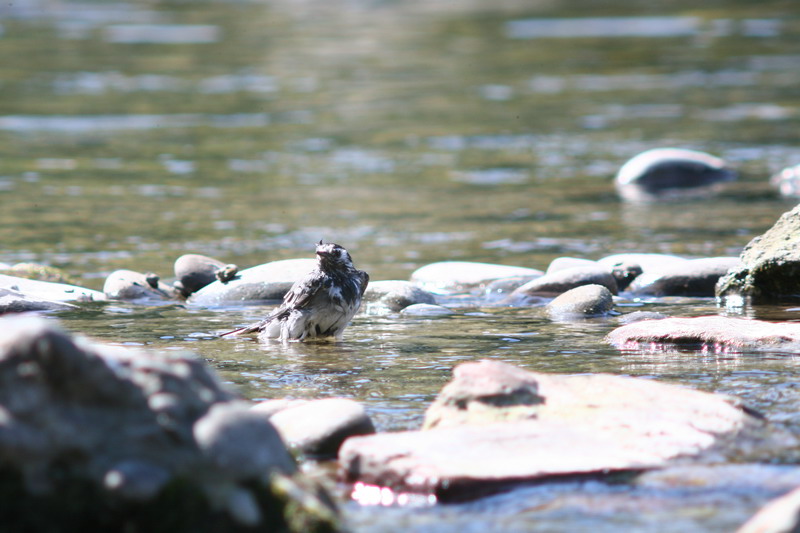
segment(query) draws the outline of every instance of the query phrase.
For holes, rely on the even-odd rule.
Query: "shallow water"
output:
[[[373,279],[405,279],[419,266],[439,260],[485,261],[544,269],[552,258],[565,255],[592,258],[629,251],[674,253],[691,257],[734,255],[796,203],[776,197],[768,176],[799,161],[800,24],[794,7],[784,2],[735,3],[647,2],[429,2],[211,1],[199,3],[71,2],[17,1],[0,7],[0,262],[34,261],[61,267],[90,287],[100,289],[107,274],[119,268],[156,272],[169,279],[174,260],[183,253],[202,253],[246,267],[277,259],[309,256],[319,238],[344,244]],[[775,422],[800,433],[797,353],[703,353],[687,349],[621,352],[602,342],[615,319],[555,324],[537,308],[458,308],[454,316],[431,319],[360,315],[347,331],[344,343],[264,346],[250,340],[217,340],[215,333],[263,316],[265,307],[213,308],[108,303],[56,316],[66,328],[108,342],[196,352],[249,398],[350,396],[364,402],[380,430],[415,428],[455,363],[492,357],[538,371],[573,373],[602,372],[656,378],[741,397]],[[628,512],[615,505],[589,512],[539,501],[542,496],[521,490],[461,507],[438,506],[424,510],[345,508],[356,529],[375,531],[463,530],[497,522],[507,530],[657,530],[678,529],[729,530],[772,494],[751,491],[733,518],[720,495],[703,500],[693,511],[650,502],[651,513]],[[658,145],[700,149],[725,158],[741,175],[714,199],[644,205],[622,203],[612,186],[613,173],[631,156]],[[671,315],[727,313],[708,298],[618,302],[618,311],[658,310]],[[645,501],[631,488],[572,487],[554,488],[590,501],[595,493]],[[797,303],[745,310],[747,317],[798,320]],[[778,450],[761,460],[795,464],[793,450]]]

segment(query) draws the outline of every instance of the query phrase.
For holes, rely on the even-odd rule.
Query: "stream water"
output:
[[[780,198],[768,182],[773,173],[800,162],[800,13],[792,2],[587,1],[306,1],[206,0],[201,2],[17,0],[0,4],[0,263],[37,262],[64,268],[79,284],[99,289],[108,273],[121,268],[171,275],[173,261],[183,253],[203,253],[244,268],[278,259],[313,256],[313,243],[321,239],[342,243],[373,280],[406,279],[417,267],[440,260],[480,261],[541,268],[558,256],[597,258],[621,252],[661,252],[693,257],[734,255],[797,202]],[[348,396],[363,402],[381,432],[419,427],[425,409],[459,362],[492,357],[536,371],[568,373],[606,372],[659,379],[741,397],[775,423],[800,434],[797,354],[761,352],[710,353],[684,350],[619,352],[602,341],[615,319],[554,323],[538,308],[459,307],[447,318],[358,315],[340,344],[261,345],[247,340],[219,341],[214,333],[262,317],[266,307],[203,308],[180,305],[144,306],[118,302],[86,306],[82,311],[52,315],[66,328],[105,342],[198,353],[248,398]],[[697,492],[660,490],[652,480],[637,487],[573,483],[528,488],[466,504],[405,508],[368,508],[341,502],[352,528],[359,531],[730,531],[783,488]],[[741,175],[716,198],[636,206],[619,200],[611,180],[622,162],[644,150],[662,145],[698,149],[725,158]],[[664,299],[618,301],[617,310],[658,310],[670,315],[725,314],[713,299]],[[777,450],[751,475],[772,480],[797,461],[796,450]],[[743,310],[750,317],[798,321],[800,306],[792,304]]]

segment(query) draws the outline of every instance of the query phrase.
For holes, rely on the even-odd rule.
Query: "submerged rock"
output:
[[[103,290],[107,298],[115,300],[152,300],[161,301],[171,299],[175,293],[171,287],[161,282],[158,276],[152,273],[144,274],[129,270],[117,270],[109,275],[105,282]]]
[[[447,385],[426,416],[426,430],[388,433],[348,439],[338,453],[344,481],[388,487],[395,490],[436,495],[441,500],[467,498],[518,482],[554,479],[559,476],[591,475],[600,477],[622,471],[638,471],[662,466],[679,457],[695,456],[713,447],[719,453],[737,437],[762,428],[765,422],[749,414],[730,398],[649,380],[606,375],[560,375],[526,372],[495,361],[459,364],[453,382]]]
[[[443,306],[431,304],[420,303],[411,305],[404,308],[400,311],[400,314],[408,316],[426,317],[443,316],[447,316],[455,314],[453,310]]]
[[[397,312],[409,306],[417,304],[435,304],[436,300],[434,295],[410,282],[401,280],[382,280],[369,283],[363,297],[362,311],[372,314],[380,314],[386,312]]]
[[[608,342],[620,348],[626,348],[656,344],[682,344],[707,346],[717,350],[730,349],[800,349],[800,323],[790,322],[773,322],[718,316],[704,316],[688,318],[666,318],[659,320],[651,320],[637,321],[613,330],[606,338]]]
[[[600,285],[606,287],[613,295],[618,293],[616,281],[609,270],[598,264],[587,266],[581,266],[568,268],[551,273],[532,280],[515,290],[510,297],[511,300],[524,300],[529,297],[542,296],[552,296],[564,293],[571,289],[586,285]]]
[[[673,262],[659,268],[652,268],[635,278],[629,286],[627,290],[635,295],[646,295],[659,297],[671,296],[713,297],[715,293],[715,287],[720,278],[730,270],[741,264],[738,257],[713,257]]]
[[[291,405],[273,414],[269,419],[289,447],[316,459],[326,459],[335,458],[340,446],[348,437],[375,433],[374,425],[361,404],[353,400],[342,398],[330,398],[310,401],[297,405]]]
[[[167,525],[175,533],[259,530],[292,531],[335,531],[337,515],[322,492],[300,488],[304,482],[274,428],[226,389],[201,359],[174,353],[159,355],[117,347],[97,345],[66,335],[46,320],[19,317],[0,319],[0,465],[0,492],[13,495],[14,505],[0,506],[0,522],[20,531],[157,531]]]
[[[227,265],[213,258],[197,254],[184,254],[175,261],[174,268],[176,279],[174,286],[185,298],[213,282],[219,279],[223,284],[234,279],[239,269],[234,265]]]
[[[569,319],[594,317],[606,315],[613,310],[613,295],[605,286],[591,284],[574,288],[560,295],[548,304],[546,308],[551,317],[557,319]]]
[[[741,302],[766,303],[800,295],[800,212],[800,204],[790,211],[783,214],[775,224],[764,234],[755,238],[746,245],[740,257],[741,265],[720,279],[716,287],[716,295],[726,300],[728,304]]]
[[[238,303],[255,303],[269,301],[281,300],[295,282],[302,278],[316,267],[316,260],[312,259],[301,258],[276,261],[239,271],[234,279],[225,282],[217,280],[204,287],[190,296],[188,302],[201,305],[220,305]]]
[[[0,288],[7,289],[19,292],[29,298],[61,302],[77,301],[78,302],[103,301],[106,299],[105,295],[101,292],[77,286],[65,284],[34,280],[19,277],[0,274]]]
[[[706,194],[714,191],[714,186],[736,179],[736,174],[728,168],[723,160],[703,152],[673,148],[658,148],[646,151],[632,158],[621,167],[615,179],[615,184],[619,193],[624,199],[636,201],[647,201],[672,196],[684,196],[688,194]]]
[[[489,283],[501,279],[522,276],[540,276],[544,274],[539,270],[529,268],[476,262],[450,261],[444,261],[423,266],[412,273],[410,280],[415,284],[430,292],[440,294],[449,294],[469,292],[482,289]]]

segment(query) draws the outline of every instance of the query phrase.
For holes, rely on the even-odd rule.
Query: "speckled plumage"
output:
[[[316,337],[333,337],[340,340],[344,330],[360,307],[361,301],[369,280],[368,274],[354,267],[349,252],[339,245],[320,241],[316,248],[317,265],[306,277],[296,282],[284,297],[282,304],[266,318],[258,323],[223,334],[224,336],[258,332],[259,339],[278,339],[284,341],[301,341]]]

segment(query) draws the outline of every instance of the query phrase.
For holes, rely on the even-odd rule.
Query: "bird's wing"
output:
[[[366,289],[369,282],[369,274],[365,271],[358,271],[360,275],[361,279],[361,293],[360,295],[362,298],[364,294]]]

